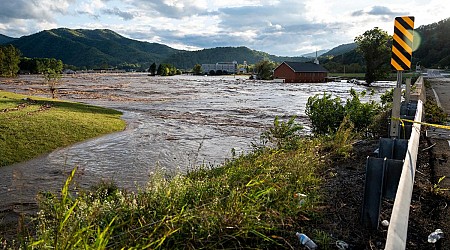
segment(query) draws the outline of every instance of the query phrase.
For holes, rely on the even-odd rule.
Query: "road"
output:
[[[433,156],[432,163],[434,165],[435,175],[435,184],[441,177],[445,177],[438,184],[438,188],[445,189],[450,189],[450,159],[449,161],[450,153],[450,130],[441,129],[441,130],[434,131],[438,136],[435,135],[430,138],[431,142],[436,145],[432,149]],[[432,92],[427,92],[427,99],[436,99],[441,107],[444,111],[450,118],[450,78],[432,78],[428,79],[431,82]],[[446,192],[450,197],[450,192],[446,190],[445,194]],[[430,130],[431,128],[427,128]]]

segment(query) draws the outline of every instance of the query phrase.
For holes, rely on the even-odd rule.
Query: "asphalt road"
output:
[[[440,178],[445,177],[438,183],[438,187],[444,190],[446,189],[450,189],[450,159],[449,161],[450,153],[450,130],[446,129],[441,129],[439,130],[435,130],[433,136],[430,136],[430,141],[435,145],[432,149],[433,158],[431,163],[434,165],[435,175],[435,183],[437,183]],[[432,96],[427,95],[427,99],[432,98],[436,99],[445,113],[449,116],[450,121],[450,78],[431,78],[427,80],[429,80],[433,89]],[[450,191],[446,190],[445,193],[450,196]],[[432,128],[428,128],[428,130],[432,130]]]

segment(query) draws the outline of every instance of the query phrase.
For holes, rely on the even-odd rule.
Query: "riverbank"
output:
[[[48,153],[58,148],[63,147],[91,138],[109,133],[123,130],[126,125],[124,121],[119,118],[123,114],[115,110],[59,100],[16,94],[0,90],[0,148],[2,153],[0,155],[0,167],[27,160],[45,153]]]
[[[50,152],[58,148],[64,147],[85,140],[125,129],[126,123],[121,118],[122,113],[115,110],[59,100],[17,94],[0,90],[0,168],[11,168],[12,164],[22,162]],[[2,200],[9,206],[0,206],[0,238],[16,238],[18,225],[25,216],[35,214],[37,210],[35,198],[25,198],[36,196],[35,189],[40,187],[41,183],[62,182],[57,176],[62,175],[66,176],[65,171],[66,166],[62,165],[57,169],[49,172],[42,169],[42,165],[33,170],[40,173],[40,182],[24,181],[24,176],[28,175],[30,169],[23,170],[13,167],[11,174],[5,174],[10,171],[3,172],[2,179],[0,186]],[[19,196],[8,195],[7,193],[17,191]]]

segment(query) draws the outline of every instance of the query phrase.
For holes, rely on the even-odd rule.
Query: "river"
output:
[[[75,182],[78,187],[86,188],[102,180],[112,180],[121,187],[131,189],[145,186],[151,173],[159,168],[172,173],[181,172],[201,164],[215,167],[231,156],[232,147],[238,153],[245,152],[251,149],[250,142],[257,142],[261,132],[273,123],[275,115],[287,119],[294,114],[298,116],[298,122],[305,126],[305,134],[309,131],[305,108],[308,97],[325,92],[347,99],[350,88],[360,91],[369,89],[368,87],[341,82],[290,84],[249,80],[240,76],[191,76],[151,77],[144,74],[84,74],[64,75],[59,86],[59,98],[117,109],[124,113],[123,118],[128,124],[125,131],[112,134],[82,142],[69,147],[56,150],[51,153],[29,161],[0,168],[0,212],[19,207],[29,208],[34,207],[36,194],[40,191],[56,191],[61,188],[66,177],[76,165],[79,169]],[[46,87],[42,83],[42,77],[30,75],[1,80],[0,89],[20,93],[50,97]],[[373,99],[379,101],[379,95],[395,85],[394,81],[374,84],[375,95],[371,97],[367,96],[364,100]]]

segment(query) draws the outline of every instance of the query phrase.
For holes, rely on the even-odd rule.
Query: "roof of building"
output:
[[[295,62],[290,62],[284,61],[280,66],[284,63],[285,64],[289,67],[295,72],[329,72],[324,67],[318,64],[313,63]]]

